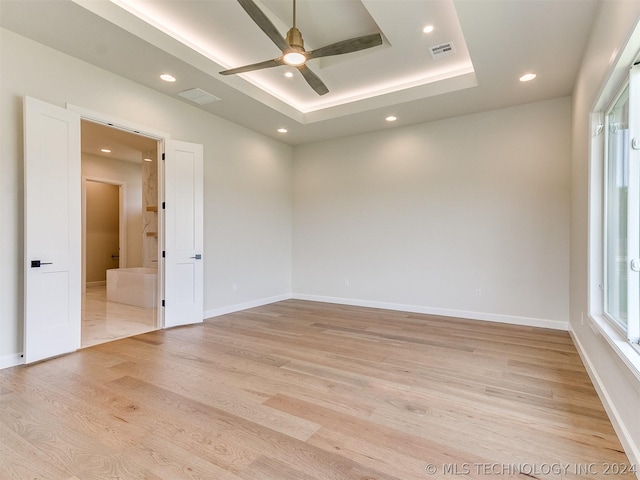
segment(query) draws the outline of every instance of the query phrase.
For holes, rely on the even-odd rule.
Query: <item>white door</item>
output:
[[[81,337],[81,207],[80,118],[79,114],[25,96],[24,103],[24,175],[25,181],[24,204],[24,280],[24,354],[26,364],[72,351],[80,347]]]
[[[167,140],[165,144],[164,178],[165,182],[165,201],[164,210],[165,216],[164,279],[164,327],[203,322],[203,145],[171,140]]]

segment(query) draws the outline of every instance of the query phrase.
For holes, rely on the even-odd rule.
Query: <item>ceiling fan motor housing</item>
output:
[[[288,32],[286,38],[286,42],[291,46],[293,50],[297,51],[304,52],[304,43],[301,32],[297,28],[293,27]]]

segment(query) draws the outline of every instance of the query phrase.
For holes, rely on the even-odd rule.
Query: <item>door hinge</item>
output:
[[[165,153],[162,153],[162,159],[164,162],[165,158]]]
[[[165,307],[165,301],[163,298],[162,303],[162,307]]]
[[[166,253],[164,252],[166,251],[162,251],[162,258],[165,258]]]
[[[162,209],[165,209],[165,202],[162,202]]]

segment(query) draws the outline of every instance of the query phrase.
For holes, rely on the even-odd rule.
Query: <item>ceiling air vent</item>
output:
[[[443,43],[429,48],[432,58],[437,59],[455,53],[455,49],[452,42],[446,42],[448,43]]]
[[[192,89],[183,91],[178,93],[178,95],[190,101],[199,105],[204,105],[216,102],[221,100],[221,99],[201,89],[197,88]]]

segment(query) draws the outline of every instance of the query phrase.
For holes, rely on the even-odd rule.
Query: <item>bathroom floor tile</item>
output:
[[[157,309],[140,307],[106,301],[106,286],[88,286],[82,297],[82,334],[81,347],[86,347],[110,341],[151,331],[157,329]]]

